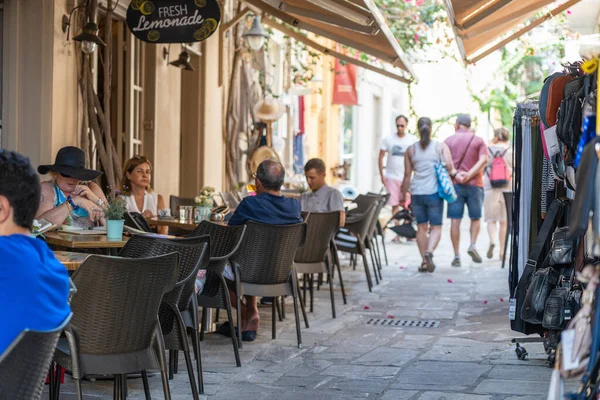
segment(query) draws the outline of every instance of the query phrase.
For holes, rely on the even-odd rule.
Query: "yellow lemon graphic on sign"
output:
[[[138,11],[136,10],[140,10],[141,5],[147,0],[133,0],[131,4],[132,9]]]
[[[155,10],[155,8],[154,4],[150,1],[144,1],[140,6],[140,12],[144,15],[148,15],[152,14]]]
[[[211,18],[209,18],[205,20],[202,25],[202,28],[207,30],[209,33],[209,34],[215,31],[218,25],[218,23],[215,19]]]
[[[197,7],[202,8],[206,6],[206,0],[195,0],[194,2]]]
[[[198,41],[202,41],[206,39],[210,34],[210,32],[205,29],[204,30],[204,27],[197,29],[194,33],[194,38]]]
[[[157,41],[160,37],[160,32],[156,30],[151,30],[153,31],[149,31],[147,36],[149,41]]]

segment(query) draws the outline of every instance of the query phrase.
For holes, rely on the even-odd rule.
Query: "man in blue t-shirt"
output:
[[[45,243],[29,236],[35,215],[40,202],[41,192],[39,178],[31,166],[28,159],[18,153],[0,149],[0,311],[3,321],[0,330],[0,355],[24,329],[40,331],[54,330],[61,325],[71,312],[68,302],[69,291],[68,272],[56,259]]]
[[[298,200],[281,196],[281,188],[284,182],[285,170],[281,163],[275,161],[265,160],[259,166],[256,173],[256,189],[257,195],[244,198],[237,208],[229,221],[229,226],[242,225],[250,221],[273,225],[289,225],[303,222],[301,215],[301,206]],[[245,296],[246,304],[242,306],[242,341],[254,341],[259,325],[259,315],[256,296]],[[218,328],[218,332],[227,336],[230,332],[228,324],[223,324]],[[225,270],[225,277],[234,281],[233,272],[228,264]],[[234,297],[231,304],[235,304]]]

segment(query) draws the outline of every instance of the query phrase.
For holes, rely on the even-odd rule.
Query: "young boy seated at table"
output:
[[[58,328],[71,312],[68,302],[69,290],[68,272],[57,260],[52,252],[43,241],[32,238],[30,234],[35,214],[40,203],[41,193],[39,178],[31,166],[27,158],[15,152],[0,149],[0,311],[3,321],[0,331],[0,355],[23,330],[49,331]]]

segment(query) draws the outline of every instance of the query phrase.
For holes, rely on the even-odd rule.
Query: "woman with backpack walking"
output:
[[[509,130],[503,127],[495,130],[492,142],[488,147],[490,155],[489,160],[484,177],[485,196],[484,201],[484,214],[490,241],[487,257],[489,259],[493,258],[498,238],[500,243],[500,259],[503,258],[506,246],[507,214],[504,193],[512,191],[512,151],[509,141]]]
[[[451,154],[448,145],[431,140],[432,123],[429,118],[423,117],[418,120],[417,126],[420,137],[420,141],[410,146],[405,153],[405,172],[402,187],[403,199],[410,188],[411,198],[411,208],[418,224],[417,237],[417,243],[423,261],[418,272],[434,272],[435,266],[433,259],[433,253],[440,241],[442,231],[444,202],[438,193],[439,185],[436,167],[441,161],[450,176],[455,176],[457,172],[454,167]]]

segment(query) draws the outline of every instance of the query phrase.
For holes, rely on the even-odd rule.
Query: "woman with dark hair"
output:
[[[429,118],[423,117],[418,120],[417,126],[420,137],[420,141],[409,147],[405,156],[405,173],[401,192],[405,194],[410,190],[412,200],[411,209],[418,223],[417,240],[418,246],[423,260],[418,272],[432,272],[436,269],[433,260],[433,253],[440,241],[443,221],[443,201],[438,194],[438,181],[435,166],[441,161],[452,177],[458,173],[454,167],[450,151],[447,145],[432,140],[432,123]]]
[[[136,212],[141,214],[147,218],[152,218],[158,216],[158,210],[166,209],[166,203],[163,197],[155,192],[150,185],[152,174],[152,165],[148,157],[136,155],[125,162],[121,183],[123,197],[127,203],[127,210],[130,212]],[[168,234],[168,227],[163,226],[157,228],[159,234]]]

